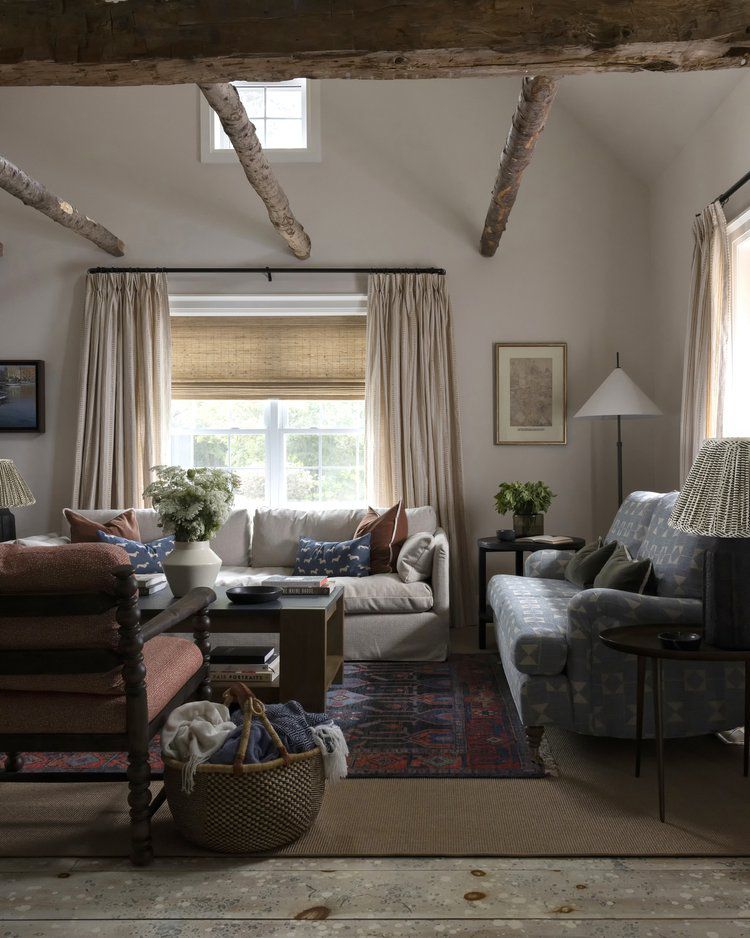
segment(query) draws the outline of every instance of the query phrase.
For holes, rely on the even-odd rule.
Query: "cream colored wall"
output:
[[[660,491],[679,487],[679,424],[684,346],[687,323],[691,262],[693,245],[692,230],[694,215],[750,169],[750,79],[745,76],[712,115],[699,129],[679,155],[651,186],[650,205],[655,318],[651,333],[657,351],[654,384],[656,398],[667,416],[661,423],[663,431],[656,436],[655,459],[655,486]],[[750,205],[750,187],[745,187],[726,204],[725,212],[730,220]]]
[[[631,376],[650,394],[654,393],[653,311],[648,276],[646,191],[558,102],[537,151],[495,259],[481,258],[478,241],[498,160],[519,87],[515,79],[418,82],[326,82],[322,88],[323,160],[318,164],[279,165],[277,171],[296,212],[313,239],[312,265],[427,264],[447,267],[454,311],[467,500],[471,537],[491,533],[499,524],[491,499],[501,479],[545,479],[559,495],[549,515],[548,530],[588,535],[604,530],[615,509],[614,423],[569,421],[567,446],[496,447],[492,441],[492,343],[496,341],[568,341],[570,416],[609,372],[618,349]],[[0,95],[4,154],[114,231],[128,246],[125,265],[294,264],[237,165],[203,165],[198,161],[197,92],[191,87],[146,89],[2,89]],[[37,494],[37,506],[17,512],[22,532],[57,528],[59,509],[69,501],[76,420],[78,352],[84,270],[112,259],[0,192],[5,257],[0,261],[0,348],[3,355],[46,359],[48,379],[48,432],[41,437],[0,436],[0,454],[13,457]],[[652,486],[652,426],[640,421],[626,427],[626,487]],[[174,278],[172,290],[267,291],[262,278],[220,278],[213,282]],[[274,280],[275,290],[365,289],[363,280],[298,277]]]

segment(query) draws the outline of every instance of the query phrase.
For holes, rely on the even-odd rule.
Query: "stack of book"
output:
[[[276,575],[265,578],[264,585],[272,586],[281,588],[284,595],[329,595],[333,588],[327,576],[280,576]]]
[[[274,646],[260,646],[239,645],[235,646],[221,646],[211,651],[210,668],[210,677],[212,682],[224,684],[239,682],[251,685],[265,685],[272,684],[278,679],[280,668],[280,657]]]
[[[154,573],[152,574],[135,574],[135,578],[138,584],[139,592],[140,595],[150,595],[166,588],[167,582],[165,575],[162,573]]]

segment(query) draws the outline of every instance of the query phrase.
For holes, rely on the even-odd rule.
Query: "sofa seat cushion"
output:
[[[105,733],[124,733],[126,726],[126,699],[121,686],[104,693],[100,687],[93,693],[41,692],[42,687],[50,687],[56,679],[58,688],[68,682],[81,688],[88,681],[101,681],[117,675],[46,676],[29,678],[29,691],[0,690],[0,733]],[[155,718],[203,665],[203,655],[192,641],[175,636],[158,636],[145,644],[143,649],[149,721]]]
[[[433,604],[433,595],[430,585],[424,582],[404,583],[398,574],[377,574],[362,578],[342,577],[331,578],[333,583],[344,587],[345,612],[350,615],[379,614],[411,614],[431,611]]]
[[[567,658],[568,602],[580,589],[567,581],[500,575],[491,579],[488,588],[488,602],[494,613],[498,643],[503,661],[511,661],[519,672],[535,675],[556,675],[563,671]]]

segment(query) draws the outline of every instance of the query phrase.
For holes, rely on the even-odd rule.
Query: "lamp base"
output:
[[[705,642],[725,650],[745,650],[750,648],[750,539],[720,539],[706,551],[704,567],[704,610]]]
[[[14,514],[7,508],[0,508],[0,542],[12,540],[16,540],[16,530]]]

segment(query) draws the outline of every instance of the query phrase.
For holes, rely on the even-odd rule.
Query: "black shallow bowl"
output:
[[[700,648],[702,637],[700,633],[689,631],[666,631],[658,634],[660,640],[663,647],[674,650],[697,650]]]
[[[259,585],[261,586],[243,586],[230,588],[226,590],[227,599],[236,604],[256,604],[269,602],[277,600],[282,596],[282,591],[279,587]]]

